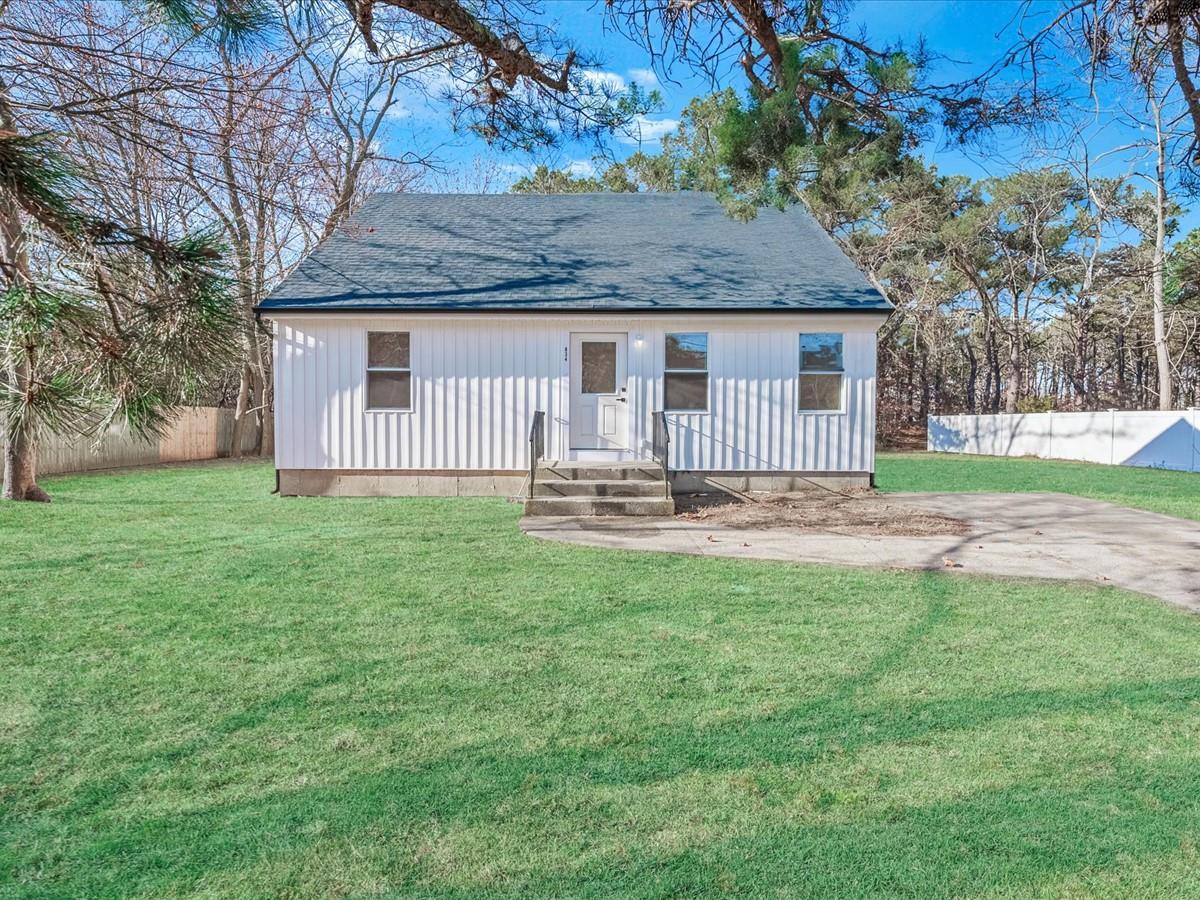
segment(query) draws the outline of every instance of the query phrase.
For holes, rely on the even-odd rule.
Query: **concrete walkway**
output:
[[[1153,596],[1194,611],[1200,611],[1200,523],[1062,494],[1048,493],[1010,494],[914,494],[888,495],[899,502],[956,517],[971,524],[967,536],[909,537],[867,537],[784,529],[735,528],[676,519],[592,518],[524,518],[521,526],[531,537],[599,547],[885,568],[922,569],[961,573],[1071,580],[1114,585]]]

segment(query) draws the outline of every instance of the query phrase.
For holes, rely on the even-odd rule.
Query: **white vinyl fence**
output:
[[[210,459],[229,455],[232,436],[233,412],[230,408],[196,407],[185,410],[161,438],[146,440],[135,437],[122,427],[111,428],[98,443],[95,437],[80,439],[51,437],[40,440],[37,451],[37,474],[44,475],[146,465],[159,463]],[[253,451],[257,441],[257,430],[254,426],[244,429],[242,444],[245,451]]]
[[[930,416],[928,420],[927,447],[931,451],[1002,456],[1031,456],[1200,472],[1200,408],[1178,411],[1116,411],[1022,414]]]

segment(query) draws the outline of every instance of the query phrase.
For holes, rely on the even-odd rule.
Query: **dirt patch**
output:
[[[970,530],[967,522],[864,489],[860,491],[834,492],[813,491],[743,495],[744,499],[738,498],[702,496],[677,498],[677,516],[685,520],[738,527],[759,528],[786,528],[805,531],[865,536],[911,536],[964,535]]]

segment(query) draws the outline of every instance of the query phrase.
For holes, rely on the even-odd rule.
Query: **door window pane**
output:
[[[664,400],[666,411],[705,411],[709,408],[707,404],[708,390],[708,374],[704,372],[665,372],[664,377]]]
[[[387,409],[406,410],[411,409],[411,373],[406,371],[374,371],[368,373],[367,385],[368,393],[368,409]]]
[[[410,348],[408,332],[368,332],[368,368],[409,368]]]
[[[842,375],[834,373],[826,374],[803,374],[799,375],[799,409],[803,411],[840,411],[842,404]]]
[[[665,369],[684,369],[703,370],[707,369],[707,333],[675,333],[666,335]]]
[[[582,341],[581,362],[582,369],[581,386],[582,392],[588,394],[610,394],[616,392],[616,359],[617,351],[616,344],[610,341],[602,342]]]

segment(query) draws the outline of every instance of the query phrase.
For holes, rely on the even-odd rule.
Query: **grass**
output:
[[[1200,619],[1113,589],[601,551],[535,542],[517,532],[518,507],[498,500],[344,500],[272,498],[268,466],[211,465],[52,480],[53,505],[0,505],[0,896],[450,896],[1175,897],[1193,894],[1200,850]]]
[[[880,453],[877,458],[877,485],[885,491],[1061,492],[1189,519],[1200,520],[1200,474],[1165,470],[1033,459],[926,453]]]

